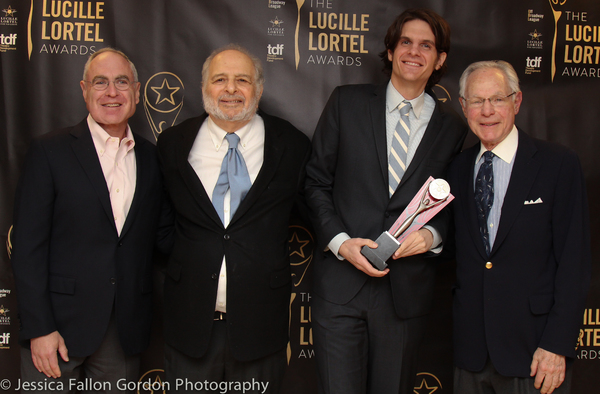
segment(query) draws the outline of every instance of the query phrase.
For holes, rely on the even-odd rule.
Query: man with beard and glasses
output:
[[[305,164],[309,158],[310,144],[308,138],[288,122],[258,110],[264,80],[261,62],[241,46],[231,44],[213,52],[204,63],[202,71],[202,88],[205,113],[164,131],[158,141],[159,154],[166,185],[176,216],[175,244],[166,269],[165,294],[165,369],[171,392],[205,392],[224,385],[252,384],[251,391],[278,393],[286,365],[285,347],[288,341],[288,325],[291,278],[287,234],[292,207],[303,187]]]

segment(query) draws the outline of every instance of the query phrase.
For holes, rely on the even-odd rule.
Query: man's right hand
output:
[[[38,371],[43,373],[49,377],[57,378],[61,376],[61,372],[58,364],[57,351],[65,362],[69,361],[68,356],[68,352],[63,338],[57,330],[47,335],[31,339],[30,342],[31,353],[33,362]]]
[[[389,271],[388,267],[384,271],[380,271],[373,267],[369,261],[361,254],[361,250],[364,245],[374,249],[378,246],[375,242],[369,239],[356,238],[352,238],[343,242],[339,249],[338,253],[358,269],[368,275],[374,277],[384,277]]]

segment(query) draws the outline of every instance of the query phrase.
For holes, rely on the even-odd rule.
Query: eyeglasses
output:
[[[97,78],[92,81],[83,81],[90,84],[95,90],[102,91],[106,90],[109,86],[111,81],[105,78]],[[119,78],[112,81],[114,85],[117,90],[124,91],[130,88],[135,82],[131,82],[126,78]]]
[[[484,104],[487,99],[493,107],[504,107],[508,105],[511,100],[509,98],[517,93],[514,92],[506,96],[494,96],[487,98],[481,98],[477,97],[469,99],[463,98],[471,108],[481,108]]]

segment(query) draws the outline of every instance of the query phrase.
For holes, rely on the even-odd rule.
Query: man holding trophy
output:
[[[448,225],[448,214],[444,211],[429,221],[428,225],[407,235],[385,263],[388,267],[375,268],[361,252],[364,246],[377,251],[376,239],[394,224],[416,197],[418,207],[430,179],[445,177],[448,164],[460,150],[467,132],[466,126],[454,111],[437,100],[431,89],[441,78],[446,69],[445,62],[450,45],[450,29],[445,20],[430,10],[412,9],[401,13],[390,27],[384,41],[385,49],[380,55],[391,78],[387,84],[342,86],[335,89],[321,116],[313,140],[313,155],[307,167],[306,197],[312,212],[319,252],[315,253],[312,318],[320,393],[413,393],[417,350],[424,331],[425,318],[432,304],[435,269],[435,253],[441,250]]]

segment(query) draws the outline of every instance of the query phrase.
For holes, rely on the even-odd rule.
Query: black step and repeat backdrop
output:
[[[594,162],[600,149],[600,7],[598,0],[275,0],[126,0],[116,1],[0,0],[0,233],[8,248],[0,254],[0,391],[14,392],[19,380],[18,310],[10,259],[10,233],[14,192],[24,154],[32,137],[79,122],[87,115],[79,86],[86,57],[104,46],[114,46],[126,52],[137,66],[142,84],[142,100],[131,123],[133,129],[154,142],[162,130],[202,111],[200,86],[202,62],[213,49],[234,41],[247,47],[263,61],[267,78],[261,107],[267,112],[288,119],[310,137],[331,90],[340,84],[386,81],[378,55],[383,48],[383,38],[394,17],[408,7],[429,7],[444,16],[453,28],[452,47],[448,58],[449,72],[435,89],[438,99],[451,102],[458,112],[458,78],[466,66],[475,60],[504,59],[513,64],[521,78],[524,100],[516,123],[533,136],[562,143],[578,152],[584,169],[591,208],[592,238],[599,237],[600,190],[598,186],[600,167]],[[290,250],[294,288],[291,300],[289,367],[284,393],[315,394],[314,354],[311,326],[310,290],[313,238],[308,226],[300,222],[290,228]],[[450,295],[454,266],[450,263],[439,266],[436,307],[430,319],[414,391],[418,394],[452,393],[451,302]],[[600,257],[595,246],[593,282],[586,311],[582,319],[575,367],[573,392],[577,394],[598,392],[600,385]],[[161,268],[156,265],[156,307],[152,346],[144,355],[141,381],[153,383],[139,386],[139,392],[161,392],[162,373],[161,306]],[[475,143],[474,135],[466,143]]]

